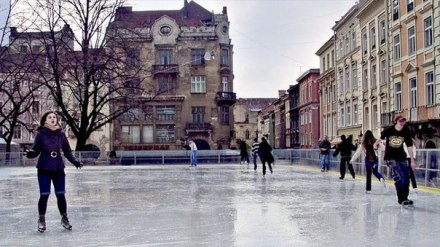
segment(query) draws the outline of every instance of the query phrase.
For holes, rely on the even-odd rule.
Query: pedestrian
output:
[[[258,138],[254,138],[254,143],[252,145],[252,154],[254,166],[254,170],[257,170],[257,162],[259,146]]]
[[[391,174],[393,178],[395,185],[398,201],[399,204],[405,207],[409,207],[413,206],[414,202],[408,199],[409,191],[409,167],[406,154],[403,145],[406,144],[410,155],[411,165],[414,170],[417,166],[413,152],[413,143],[409,129],[404,127],[407,119],[400,115],[396,115],[393,120],[394,121],[394,125],[382,131],[380,139],[376,141],[375,146],[376,148],[382,140],[385,140],[385,152],[384,159],[386,164],[391,170]]]
[[[191,151],[190,159],[191,165],[189,166],[193,167],[196,167],[197,165],[197,150],[198,150],[196,145],[194,141],[195,140],[190,139],[189,142],[189,147]]]
[[[263,174],[264,176],[266,173],[266,163],[267,161],[268,165],[270,171],[272,175],[273,174],[272,163],[274,162],[274,158],[271,151],[272,151],[272,148],[267,141],[268,140],[264,137],[262,137],[261,140],[261,142],[259,146],[258,152],[261,162],[262,162]]]
[[[354,154],[350,161],[351,165],[362,153],[365,157],[366,177],[366,192],[369,193],[371,192],[371,178],[372,172],[380,182],[385,186],[385,180],[382,174],[379,173],[378,168],[378,157],[374,147],[376,140],[371,130],[367,130],[364,134],[361,142],[357,150]]]
[[[355,173],[353,167],[353,165],[349,162],[351,158],[351,152],[355,150],[356,150],[356,146],[354,146],[351,142],[351,138],[346,138],[346,136],[342,134],[341,139],[341,143],[338,144],[336,149],[332,156],[336,157],[340,152],[341,157],[340,160],[340,175],[339,179],[343,180],[345,177],[346,170],[346,166],[347,164],[351,175],[354,180],[355,178]]]
[[[249,147],[245,141],[243,140],[239,140],[240,158],[241,158],[240,163],[241,164],[249,164],[249,160],[248,147]]]
[[[58,207],[61,217],[61,225],[66,229],[71,230],[72,227],[67,216],[67,204],[65,196],[65,165],[61,153],[78,169],[82,167],[83,163],[79,162],[73,155],[69,144],[65,134],[60,127],[58,117],[55,112],[50,111],[45,113],[41,118],[36,137],[32,149],[25,151],[25,156],[31,159],[39,156],[38,161],[36,166],[37,170],[37,175],[40,193],[38,204],[39,219],[38,220],[38,231],[43,232],[46,230],[46,224],[45,217],[48,199],[51,192],[51,183],[53,183]]]
[[[320,152],[320,160],[321,172],[324,172],[329,171],[330,161],[329,162],[330,158],[329,159],[331,145],[329,141],[327,136],[324,136],[322,140],[319,144]]]

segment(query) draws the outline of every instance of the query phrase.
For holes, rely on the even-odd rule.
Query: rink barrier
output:
[[[153,164],[157,165],[190,164],[190,150],[157,150],[155,151],[116,151],[116,157],[109,157],[109,152],[74,152],[76,157],[87,165],[149,165]],[[418,167],[415,173],[417,182],[422,185],[433,187],[439,187],[439,182],[438,175],[439,171],[438,164],[440,156],[440,149],[417,149],[416,154],[416,159],[418,163]],[[289,164],[292,165],[298,164],[312,166],[320,169],[319,158],[320,153],[319,149],[274,149],[273,153],[276,159],[275,163]],[[199,164],[240,164],[240,156],[238,150],[223,149],[224,150],[198,150],[197,157]],[[21,152],[15,152],[5,153],[0,152],[0,167],[9,166],[35,166],[38,159],[26,159]],[[389,168],[384,164],[383,157],[383,152],[379,152],[379,170],[386,178],[390,178],[391,172]],[[356,173],[360,175],[365,175],[364,157],[361,156],[353,165]],[[339,164],[340,156],[333,157],[333,150],[331,150],[330,157],[330,169],[339,171]],[[252,157],[249,152],[250,163],[252,163]]]

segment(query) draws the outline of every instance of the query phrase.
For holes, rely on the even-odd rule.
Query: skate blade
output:
[[[37,231],[41,233],[45,232],[46,229],[38,228]]]

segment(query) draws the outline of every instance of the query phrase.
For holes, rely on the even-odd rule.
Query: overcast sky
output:
[[[314,53],[330,38],[333,33],[331,29],[338,20],[355,4],[356,0],[196,0],[197,3],[209,11],[213,11],[217,14],[222,12],[223,5],[227,7],[230,24],[230,37],[234,46],[234,90],[239,98],[249,98],[253,97],[270,98],[278,96],[278,90],[287,90],[289,86],[295,84],[300,75],[311,68],[319,68],[319,59]],[[126,5],[133,6],[133,11],[150,10],[177,10],[183,7],[184,0],[128,0]],[[4,14],[4,0],[0,0],[0,20]]]
[[[278,90],[287,90],[289,86],[295,84],[300,75],[311,68],[319,68],[319,57],[314,54],[334,34],[331,29],[338,20],[355,4],[355,0],[194,0],[202,7],[217,14],[222,12],[223,5],[227,7],[230,24],[230,37],[234,46],[234,90],[239,98],[248,98],[255,97],[266,98],[278,96]],[[133,10],[176,10],[182,8],[184,0],[128,0],[128,4],[133,6]]]

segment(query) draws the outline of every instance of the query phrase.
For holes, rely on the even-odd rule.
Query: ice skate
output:
[[[37,221],[38,225],[37,231],[38,230],[40,232],[44,232],[46,229],[46,225],[45,218],[44,216],[40,216],[38,222]]]
[[[383,185],[384,188],[386,188],[386,184],[384,178],[381,178],[380,181]]]
[[[72,230],[72,226],[69,222],[67,215],[63,215],[61,219],[61,224],[64,228],[68,230]]]
[[[401,204],[403,208],[410,208],[414,207],[414,202],[411,200],[406,200],[401,203]]]

